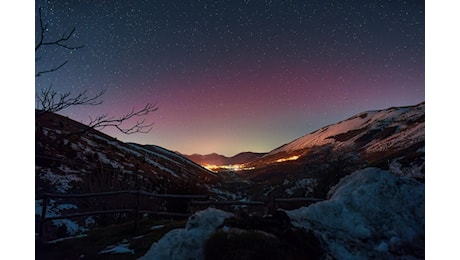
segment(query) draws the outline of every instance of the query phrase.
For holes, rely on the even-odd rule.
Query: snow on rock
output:
[[[423,184],[409,178],[396,176],[377,168],[367,168],[343,178],[329,193],[330,200],[321,202],[305,207],[290,211],[286,211],[294,226],[301,227],[312,230],[324,240],[334,258],[341,259],[389,259],[406,256],[423,258],[425,218],[424,211],[425,188]]]
[[[160,240],[152,246],[149,250],[141,259],[203,259],[204,247],[205,242],[215,229],[221,225],[225,219],[233,216],[233,214],[214,208],[208,208],[208,209],[198,212],[191,216],[190,216],[184,229],[176,229],[169,232]]]
[[[127,253],[134,254],[134,252],[133,250],[129,248],[129,244],[127,240],[124,240],[119,243],[115,245],[112,245],[107,247],[103,250],[98,253],[99,254],[108,254],[106,253],[115,254],[125,254]]]

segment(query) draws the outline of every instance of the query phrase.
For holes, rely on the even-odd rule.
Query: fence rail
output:
[[[203,205],[207,206],[216,205],[241,205],[260,206],[266,206],[267,204],[266,202],[260,201],[236,201],[232,200],[224,201],[209,201],[211,200],[204,201],[200,201],[192,200],[191,203],[193,205]]]
[[[274,202],[278,202],[276,203],[282,202],[280,203],[287,202],[318,202],[323,200],[324,199],[314,198],[310,198],[296,197],[294,198],[274,198]]]
[[[42,195],[37,197],[36,199],[53,198],[82,198],[89,197],[110,196],[124,194],[144,195],[157,198],[172,199],[207,199],[210,197],[207,195],[193,195],[171,194],[157,194],[143,191],[131,190],[122,190],[118,191],[102,192],[96,193],[72,194],[52,193],[45,193]]]
[[[43,239],[44,229],[44,223],[54,220],[63,219],[67,219],[85,216],[120,213],[130,213],[134,214],[135,222],[135,231],[138,227],[139,223],[139,215],[145,213],[159,216],[178,217],[187,217],[193,214],[192,209],[191,211],[192,206],[257,206],[266,207],[266,212],[271,212],[279,208],[281,204],[285,203],[298,202],[313,203],[323,200],[316,198],[274,198],[270,201],[239,201],[235,200],[215,201],[209,200],[209,195],[195,195],[173,194],[156,194],[147,192],[140,190],[123,190],[119,191],[114,191],[94,193],[76,194],[46,193],[35,198],[43,200],[41,214],[39,224],[39,239]],[[101,210],[80,212],[69,214],[64,214],[57,216],[46,216],[47,209],[50,199],[55,198],[79,198],[102,197],[106,196],[123,195],[121,194],[136,195],[136,202],[132,208]],[[144,196],[167,200],[168,199],[179,199],[187,202],[188,208],[186,213],[162,211],[142,210],[140,208],[139,197]]]
[[[120,191],[115,191],[94,193],[76,194],[46,193],[36,198],[43,200],[39,226],[39,239],[43,239],[44,229],[44,224],[49,221],[61,219],[67,219],[85,216],[106,214],[121,213],[133,213],[135,220],[135,231],[138,227],[139,215],[146,213],[161,216],[186,217],[192,214],[189,212],[185,213],[161,211],[140,210],[139,195],[161,199],[181,199],[190,201],[193,200],[197,201],[200,200],[209,200],[209,195],[194,195],[172,194],[156,194],[138,190],[122,190]],[[53,216],[47,217],[47,209],[50,199],[55,198],[88,198],[121,195],[123,194],[134,195],[136,196],[136,202],[133,208],[127,209],[115,209],[107,210],[89,211],[70,214],[65,214],[58,216]]]

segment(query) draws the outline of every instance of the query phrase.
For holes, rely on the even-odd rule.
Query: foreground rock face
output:
[[[374,258],[385,259],[408,256],[419,258],[424,258],[424,240],[425,216],[424,211],[425,189],[424,184],[408,178],[395,176],[386,171],[375,168],[367,168],[356,172],[342,179],[329,193],[329,200],[317,203],[310,206],[287,212],[293,225],[313,231],[324,240],[331,255],[338,259],[370,259]]]

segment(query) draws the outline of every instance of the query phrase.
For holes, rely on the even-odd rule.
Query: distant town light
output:
[[[237,171],[252,170],[256,168],[254,167],[247,167],[243,164],[222,165],[216,165],[204,164],[203,167],[209,170],[215,172],[224,171]]]
[[[282,162],[287,161],[297,160],[300,156],[296,155],[297,156],[293,156],[286,158],[282,158],[275,161],[278,163]]]

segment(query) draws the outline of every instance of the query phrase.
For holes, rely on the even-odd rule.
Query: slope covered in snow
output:
[[[209,194],[208,185],[217,179],[214,174],[186,158],[180,155],[157,146],[125,143],[63,116],[51,113],[42,114],[36,119],[35,146],[35,171],[36,219],[40,219],[41,211],[37,205],[41,205],[44,193],[91,193],[126,190],[141,190],[153,193]],[[61,198],[48,203],[47,217],[53,217],[53,211],[62,214],[71,214],[77,212],[103,209],[117,209],[129,206],[136,202],[134,196],[109,196],[103,198],[103,203],[93,199],[89,204],[83,200]],[[87,224],[83,218],[76,222],[56,220],[50,223],[65,223],[67,235],[76,235],[86,230]],[[149,202],[149,209],[160,210],[166,210],[159,201]],[[51,240],[62,235],[54,232],[48,232]],[[117,217],[113,215],[110,219],[115,221]],[[69,204],[73,207],[61,207]],[[77,225],[82,228],[73,228]],[[109,222],[104,220],[99,223]]]
[[[359,147],[369,152],[372,152],[405,147],[424,139],[424,131],[425,125],[424,121],[425,107],[424,102],[415,106],[390,108],[383,110],[363,112],[343,121],[322,128],[295,140],[272,151],[265,156],[270,156],[284,152],[290,152],[323,145],[332,144],[338,147]]]
[[[36,160],[37,192],[69,192],[102,191],[106,190],[138,188],[136,185],[144,186],[144,190],[154,189],[158,193],[162,186],[169,183],[174,183],[201,179],[212,178],[213,174],[195,163],[180,155],[157,146],[125,143],[92,129],[81,132],[86,126],[70,119],[56,114],[49,113],[41,116],[36,122]],[[95,181],[95,178],[99,178],[97,186],[88,187],[90,181]]]

